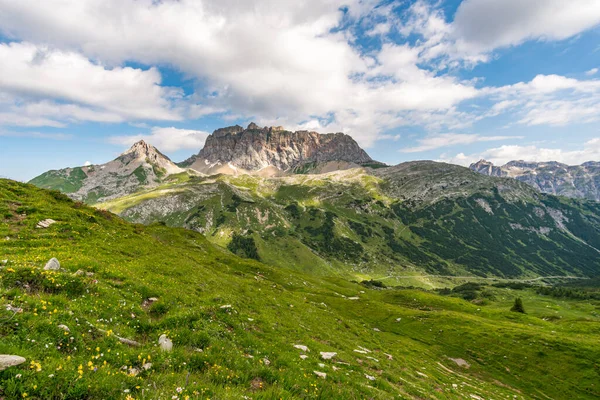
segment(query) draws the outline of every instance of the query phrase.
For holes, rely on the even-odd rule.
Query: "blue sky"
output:
[[[598,0],[492,0],[434,1],[318,0],[294,1],[176,0],[72,0],[68,1],[0,0],[0,176],[26,181],[47,170],[112,160],[138,139],[145,139],[178,162],[199,151],[207,135],[219,127],[237,124],[282,125],[290,130],[309,129],[324,133],[342,131],[351,135],[376,159],[392,164],[415,159],[432,159],[466,165],[483,157],[500,165],[512,159],[555,160],[571,164],[600,159],[600,8]]]

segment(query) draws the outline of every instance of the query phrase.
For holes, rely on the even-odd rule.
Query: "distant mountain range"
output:
[[[111,211],[130,221],[148,224],[158,222],[201,232],[210,240],[238,254],[280,267],[317,273],[339,274],[344,276],[393,280],[395,276],[416,274],[527,277],[558,275],[594,276],[600,273],[600,203],[559,198],[541,193],[531,186],[511,177],[505,169],[481,162],[476,172],[455,165],[425,161],[389,166],[373,161],[351,137],[340,133],[323,135],[307,131],[291,132],[276,127],[262,128],[252,124],[246,129],[236,126],[217,130],[207,139],[205,148],[183,163],[175,164],[151,145],[140,141],[116,159],[106,164],[50,171],[32,180],[36,186],[60,190],[72,197]],[[513,163],[508,170],[517,175],[514,171],[535,171],[533,165]]]
[[[537,162],[513,161],[501,166],[496,166],[492,163],[485,160],[481,160],[470,165],[470,169],[485,175],[499,177],[510,177],[526,183],[544,193],[574,198],[579,198],[600,201],[600,162],[591,161],[580,165],[572,166],[552,161],[548,162]]]

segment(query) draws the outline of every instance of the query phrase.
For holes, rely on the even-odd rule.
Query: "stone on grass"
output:
[[[26,359],[20,356],[12,355],[0,355],[0,371],[4,370],[10,367],[19,365],[25,362],[27,360]]]
[[[162,334],[159,338],[158,343],[162,351],[169,352],[172,350],[173,346],[171,339],[170,339],[164,334]]]
[[[327,375],[326,373],[318,371],[313,371],[315,375],[316,375],[321,378],[325,379]]]
[[[44,229],[55,223],[56,223],[56,221],[52,219],[44,219],[46,220],[42,220],[37,223],[36,228],[40,229]]]
[[[459,358],[450,358],[448,359],[456,363],[458,366],[466,368],[470,368],[470,364],[463,359]]]
[[[44,267],[44,270],[58,270],[60,269],[60,265],[59,261],[55,258],[51,258],[46,264]]]
[[[58,329],[59,328],[67,332],[71,332],[70,331],[69,327],[63,324],[59,324],[61,325],[58,325]]]
[[[1,265],[6,265],[8,262],[8,260],[6,259],[2,260],[0,262]]]
[[[327,360],[331,359],[337,355],[337,353],[335,352],[320,352],[321,357],[325,360]]]
[[[144,364],[143,363],[142,368],[144,370],[148,370],[152,368],[152,363],[149,362]]]
[[[375,381],[376,378],[373,376],[366,374],[365,375],[365,376],[368,380]]]
[[[303,345],[294,345],[293,347],[297,349],[302,350],[304,352],[308,352],[309,350],[307,346]]]
[[[303,354],[299,356],[301,357],[300,358],[303,360],[307,359],[309,357],[307,355]]]

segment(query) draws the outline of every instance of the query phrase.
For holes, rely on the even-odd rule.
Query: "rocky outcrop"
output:
[[[546,162],[540,162],[512,161],[502,166],[495,166],[490,162],[481,159],[478,163],[471,164],[470,169],[479,173],[490,176],[511,177],[526,183],[544,193],[575,198],[582,198],[591,200],[600,201],[600,162],[591,161],[580,165],[571,166],[554,161]]]
[[[183,162],[180,166],[188,167],[203,173],[220,172],[224,173],[253,172],[269,170],[268,175],[275,175],[305,167],[309,168],[314,165],[335,162],[344,162],[357,166],[373,162],[367,153],[348,135],[341,133],[320,134],[315,132],[305,131],[288,132],[281,127],[260,127],[252,123],[245,129],[238,125],[217,130],[207,138],[204,148],[198,154]]]

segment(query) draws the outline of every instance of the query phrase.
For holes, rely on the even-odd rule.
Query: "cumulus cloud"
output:
[[[586,70],[586,75],[589,76],[591,76],[597,74],[599,70],[598,68],[593,68],[591,69],[587,71]]]
[[[600,23],[600,3],[596,0],[505,0],[501,1],[493,0],[463,0],[457,11],[452,26],[454,36],[461,46],[473,52],[480,52],[491,51],[498,48],[520,44],[527,40],[559,40],[569,38],[593,27]]]
[[[110,69],[92,62],[77,52],[53,50],[45,46],[15,42],[0,44],[0,90],[18,99],[18,110],[14,113],[22,115],[51,116],[60,119],[80,119],[94,121],[119,122],[125,119],[176,120],[182,118],[172,107],[171,99],[179,97],[179,89],[160,87],[161,75],[154,67],[147,70],[124,67],[115,67]],[[22,106],[22,99],[50,98],[66,102],[68,104],[59,104],[46,101],[25,103],[26,107]]]
[[[364,55],[352,44],[351,32],[335,30],[348,18],[358,21],[375,9],[376,1],[311,0],[296,2],[266,0],[247,2],[214,0],[192,1],[111,0],[100,2],[92,0],[69,0],[53,4],[32,0],[12,1],[0,0],[0,25],[6,34],[36,42],[51,43],[67,52],[81,51],[83,56],[117,66],[131,59],[149,65],[168,64],[204,83],[203,93],[198,94],[200,105],[189,108],[189,116],[193,118],[226,110],[234,114],[266,120],[284,119],[295,125],[314,116],[328,123],[328,129],[342,127],[364,145],[372,144],[382,130],[411,120],[410,112],[437,112],[451,108],[465,99],[474,97],[477,91],[470,82],[462,82],[451,76],[439,76],[416,65],[417,59],[406,60],[402,69],[402,49],[388,48],[380,54]],[[147,71],[127,71],[144,81],[159,83],[151,68]],[[392,27],[381,21],[373,26],[373,34],[383,34]],[[159,111],[148,113],[156,118],[166,111],[164,105]],[[114,103],[113,111],[127,103]],[[126,73],[116,68],[114,75]]]
[[[467,155],[460,153],[454,156],[444,154],[440,157],[440,161],[443,161],[466,166],[481,159],[485,159],[492,162],[497,165],[502,165],[513,160],[538,161],[556,161],[570,165],[578,165],[587,161],[600,160],[600,138],[594,138],[582,144],[578,150],[566,150],[558,148],[551,148],[541,147],[534,145],[523,146],[515,145],[505,145],[495,148],[488,149],[480,153]]]
[[[401,152],[407,153],[411,153],[427,151],[449,146],[470,144],[478,142],[498,141],[510,139],[521,139],[524,137],[516,136],[484,136],[476,134],[467,134],[448,133],[427,137],[418,140],[419,146],[401,149]]]
[[[116,136],[109,137],[109,142],[114,144],[121,145],[128,147],[132,145],[138,141],[143,140],[151,144],[162,151],[169,152],[185,149],[200,150],[204,145],[205,140],[209,134],[208,132],[194,130],[182,129],[171,127],[153,127],[149,134],[143,134]]]
[[[67,140],[72,139],[73,136],[69,134],[59,133],[52,133],[32,131],[18,131],[4,130],[0,129],[0,137],[4,136],[5,137],[35,138],[39,139],[62,140]],[[0,118],[2,118],[1,114]]]

